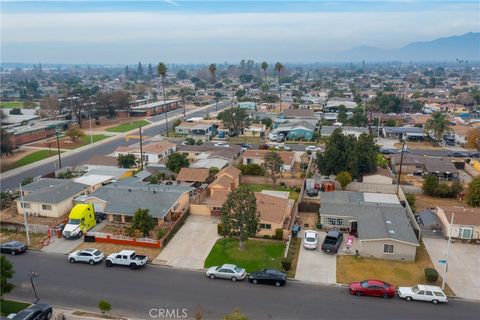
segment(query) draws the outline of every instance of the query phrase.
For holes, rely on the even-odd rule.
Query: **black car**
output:
[[[307,194],[309,197],[313,197],[318,195],[318,190],[314,188],[310,188],[306,190]]]
[[[469,156],[468,155],[468,154],[461,152],[450,152],[449,154],[448,152],[448,157],[464,158]]]
[[[380,153],[387,155],[398,153],[398,150],[396,149],[381,148],[379,149]]]
[[[480,158],[480,152],[471,152],[469,155],[470,158]]]
[[[21,311],[15,315],[12,319],[13,320],[49,320],[52,316],[52,306],[48,304],[35,304]]]
[[[333,230],[328,232],[321,247],[322,251],[327,252],[337,253],[343,240],[343,234],[337,230]]]
[[[1,253],[8,253],[13,255],[22,253],[26,251],[28,246],[18,241],[9,241],[11,242],[4,243],[0,245],[0,249]]]
[[[264,284],[275,285],[277,288],[286,284],[287,276],[287,275],[275,269],[263,269],[263,270],[250,274],[248,279],[250,283],[257,284]]]

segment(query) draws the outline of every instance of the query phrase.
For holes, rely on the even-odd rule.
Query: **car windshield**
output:
[[[419,290],[418,286],[414,286],[416,287],[412,287],[411,291],[412,289],[412,292],[417,293]]]
[[[69,219],[68,222],[68,224],[79,225],[81,220],[79,219]]]
[[[363,281],[360,283],[361,287],[366,288],[368,285],[368,281]]]
[[[93,253],[96,257],[97,256],[101,255],[101,252],[97,250]]]
[[[237,266],[237,267],[234,268],[234,270],[236,273],[240,273],[242,269]]]
[[[327,244],[335,244],[337,242],[337,238],[333,237],[326,237],[324,241]]]
[[[315,242],[316,238],[315,240],[315,237],[306,237],[306,241],[309,242]]]

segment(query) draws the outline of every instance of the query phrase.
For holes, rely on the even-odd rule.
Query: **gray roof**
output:
[[[72,198],[77,194],[88,188],[88,186],[84,184],[75,182],[71,180],[59,179],[44,178],[22,187],[23,191],[27,193],[24,197],[24,202],[37,202],[55,204],[63,201],[67,199]]]
[[[441,228],[441,223],[439,219],[435,213],[433,211],[429,210],[425,210],[418,213],[418,214],[421,220],[423,226],[429,229],[436,230],[440,230]]]
[[[308,121],[303,121],[305,120],[299,121],[292,121],[288,121],[278,125],[278,127],[273,131],[290,131],[300,129],[298,128],[303,127],[311,131],[315,131],[316,127],[315,125]]]
[[[340,127],[332,126],[322,126],[320,132],[322,136],[327,136],[332,134],[335,129],[339,128],[341,129],[343,134],[357,133],[361,134],[364,133],[368,134],[369,132],[368,128],[362,127],[352,127],[344,126]]]
[[[315,118],[315,114],[314,114],[313,110],[307,109],[286,109],[282,111],[285,118]]]
[[[108,213],[114,213],[132,216],[138,208],[149,209],[151,215],[155,218],[163,218],[172,207],[178,200],[181,195],[194,189],[184,185],[157,185],[141,183],[139,184],[124,185],[115,183],[102,187],[88,196],[93,197],[106,201],[105,211]]]
[[[438,172],[441,173],[458,173],[458,171],[455,167],[455,165],[450,161],[452,160],[441,158],[429,158],[428,161],[425,161],[425,168],[427,172],[432,173]]]
[[[391,239],[418,245],[418,241],[407,217],[406,210],[402,205],[398,204],[379,202],[369,202],[365,201],[363,193],[358,192],[335,191],[337,192],[324,192],[321,196],[321,205],[320,214],[330,216],[350,217],[358,221],[358,235],[360,240]],[[392,195],[385,195],[390,198]]]
[[[383,127],[385,134],[392,134],[390,133],[397,134],[401,133],[404,134],[410,133],[417,134],[423,134],[424,132],[423,128],[413,127]]]

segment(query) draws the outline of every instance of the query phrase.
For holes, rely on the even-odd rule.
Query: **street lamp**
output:
[[[35,277],[39,277],[39,276],[38,272],[37,272],[31,271],[33,272],[29,272],[29,274],[30,280],[34,295],[33,302],[33,304],[36,304],[40,299],[38,297],[35,286],[33,278],[34,279]]]

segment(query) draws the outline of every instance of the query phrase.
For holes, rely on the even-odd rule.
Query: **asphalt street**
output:
[[[95,155],[105,155],[113,152],[118,146],[127,146],[136,143],[131,141],[125,141],[125,139],[119,137],[118,139],[108,142],[102,143],[96,146],[68,156],[62,156],[62,166],[74,166],[83,164]],[[0,180],[2,192],[4,190],[16,188],[21,181],[28,177],[42,176],[52,172],[58,168],[58,160],[56,159],[48,163],[23,172],[17,175]],[[151,136],[159,134],[165,131],[165,116],[163,114],[148,119],[154,122],[159,122],[158,125],[144,130],[144,136]],[[204,116],[209,112],[215,111],[215,107],[214,105],[204,110],[192,113],[187,117]],[[231,104],[229,101],[218,102],[218,110],[223,109]],[[177,109],[168,113],[169,117],[183,113],[183,109]],[[169,125],[170,127],[174,121],[169,121]]]
[[[7,257],[14,264],[15,272],[13,281],[17,286],[7,297],[31,301],[32,293],[28,272],[37,271],[39,276],[35,281],[40,302],[60,306],[88,310],[95,310],[99,300],[105,299],[112,304],[114,314],[146,319],[156,317],[159,310],[178,310],[179,315],[184,309],[190,319],[199,311],[203,314],[203,319],[219,319],[237,307],[251,319],[411,319],[477,319],[480,312],[480,303],[453,299],[447,304],[439,305],[423,302],[407,302],[398,298],[388,299],[350,296],[345,287],[333,286],[321,286],[291,281],[284,287],[256,286],[245,281],[236,283],[225,280],[213,280],[206,278],[202,272],[181,270],[149,265],[143,269],[136,270],[120,267],[106,268],[104,264],[93,266],[85,264],[71,264],[67,261],[66,256],[30,251],[23,255]]]

